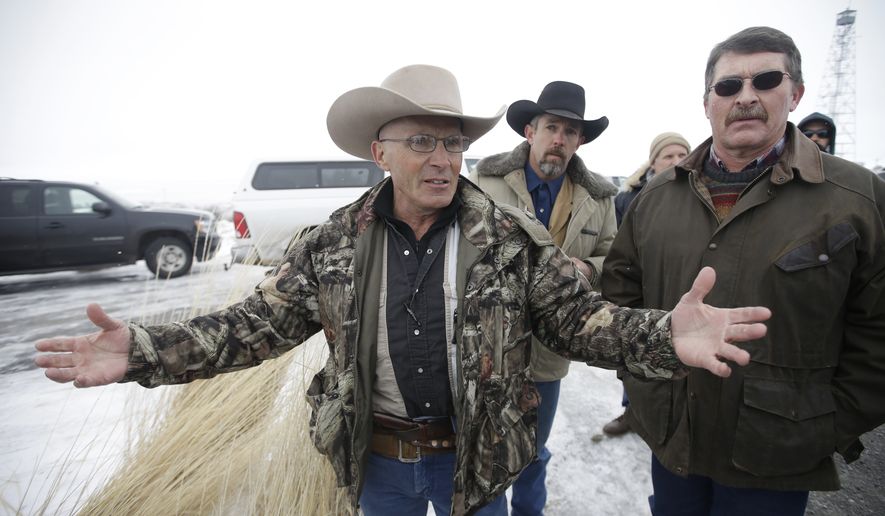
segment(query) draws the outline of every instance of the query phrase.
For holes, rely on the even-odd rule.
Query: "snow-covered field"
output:
[[[259,281],[266,268],[236,265],[226,272],[221,265],[229,260],[229,233],[224,247],[212,262],[195,265],[193,275],[165,282],[155,282],[143,263],[88,272],[68,272],[0,277],[0,436],[0,513],[38,513],[43,500],[52,499],[46,514],[64,513],[77,503],[76,497],[100,484],[122,457],[127,431],[127,411],[139,406],[141,410],[163,401],[163,389],[146,390],[134,385],[114,385],[102,388],[81,390],[48,381],[32,364],[34,340],[60,334],[72,335],[94,331],[84,314],[86,303],[98,301],[115,317],[133,321],[156,322],[188,316],[194,304],[224,304],[233,286],[249,287]],[[575,363],[562,388],[560,406],[549,445],[554,455],[548,477],[549,491],[548,515],[599,514],[647,514],[647,496],[650,492],[648,449],[634,434],[619,438],[601,437],[601,426],[620,411],[620,384],[613,373]]]
[[[99,301],[114,317],[152,324],[191,316],[193,306],[208,308],[225,305],[238,299],[262,278],[266,268],[237,265],[226,271],[223,266],[229,259],[232,231],[227,226],[223,248],[212,262],[196,264],[192,275],[165,282],[156,282],[143,263],[88,272],[68,272],[0,277],[0,493],[0,514],[67,514],[82,502],[80,498],[102,484],[123,458],[135,414],[166,403],[176,387],[147,390],[131,384],[81,390],[48,381],[32,364],[34,340],[52,335],[89,333],[94,329],[84,316],[87,302]],[[648,447],[634,434],[613,438],[602,435],[601,426],[620,412],[621,386],[614,373],[575,363],[563,383],[559,408],[549,444],[554,455],[548,475],[548,515],[620,515],[649,514],[647,498],[651,491]],[[839,461],[845,487],[838,493],[813,493],[807,514],[882,514],[885,504],[881,483],[885,444],[885,432],[881,428],[863,437],[868,449],[861,460],[847,467]]]

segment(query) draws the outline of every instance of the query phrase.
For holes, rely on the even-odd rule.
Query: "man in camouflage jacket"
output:
[[[457,195],[461,196],[458,283],[458,368],[454,371],[458,428],[456,491],[466,510],[502,493],[535,453],[535,388],[527,376],[528,345],[533,332],[560,355],[606,367],[623,365],[642,377],[667,379],[681,364],[667,343],[669,332],[663,312],[647,311],[638,314],[609,305],[583,281],[578,281],[568,258],[554,247],[547,231],[517,210],[501,211],[472,183],[462,179]],[[142,328],[133,325],[134,345],[125,381],[137,381],[147,387],[185,382],[251,366],[281,354],[323,329],[331,355],[325,369],[316,376],[307,394],[315,410],[311,421],[315,444],[332,462],[340,484],[357,492],[371,428],[371,392],[380,265],[373,252],[383,237],[384,226],[378,222],[371,204],[387,179],[353,204],[335,212],[330,220],[302,239],[250,298],[221,312],[193,319],[189,323]],[[216,348],[236,338],[243,345]]]
[[[373,449],[372,411],[377,377],[380,299],[384,241],[390,230],[378,212],[380,195],[392,191],[396,209],[422,207],[431,216],[446,205],[457,207],[454,224],[457,317],[447,320],[446,334],[451,333],[449,379],[457,428],[450,513],[470,515],[500,496],[535,454],[535,421],[536,391],[528,375],[531,335],[565,357],[607,367],[621,367],[646,378],[668,378],[685,371],[680,361],[727,376],[731,368],[720,359],[745,364],[749,356],[728,342],[756,339],[766,332],[763,324],[745,324],[766,319],[771,314],[764,308],[718,309],[701,303],[713,282],[713,273],[707,269],[673,312],[622,309],[604,301],[551,240],[544,228],[514,209],[499,207],[469,181],[458,178],[461,151],[467,144],[458,131],[477,139],[501,116],[483,122],[461,115],[457,84],[449,72],[435,67],[411,66],[393,73],[380,88],[352,90],[333,105],[328,124],[334,141],[345,150],[362,157],[370,145],[375,160],[392,175],[296,243],[286,258],[247,299],[219,312],[180,323],[145,328],[109,318],[95,303],[86,312],[103,331],[83,337],[46,339],[35,344],[38,350],[59,353],[36,357],[50,379],[85,387],[132,380],[147,386],[181,383],[253,366],[288,351],[322,329],[331,352],[325,368],[314,379],[307,395],[314,409],[311,421],[314,444],[330,461],[353,503],[365,506],[366,466]],[[343,135],[334,129],[359,125],[355,120],[375,129],[359,134]],[[400,116],[371,121],[371,113],[352,114],[360,110],[400,112]],[[407,138],[388,138],[396,130],[405,133],[415,127],[418,135]],[[415,221],[414,230],[419,241],[427,228]],[[432,84],[449,89],[434,97]],[[367,102],[364,93],[385,97]],[[439,113],[440,105],[456,106]]]

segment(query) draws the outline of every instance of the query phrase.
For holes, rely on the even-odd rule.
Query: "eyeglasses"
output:
[[[815,130],[817,131],[810,130],[806,130],[802,131],[805,136],[809,138],[813,136],[817,136],[819,138],[829,138],[829,131],[826,129]]]
[[[790,73],[779,71],[767,71],[755,75],[750,78],[753,88],[759,91],[769,90],[775,88],[781,84],[784,76],[791,78]],[[732,96],[741,91],[745,79],[738,77],[732,77],[718,81],[709,89],[714,91],[719,97],[727,97]]]
[[[430,135],[420,134],[406,138],[392,139],[382,139],[378,141],[385,142],[389,141],[396,142],[407,142],[411,150],[421,153],[431,153],[435,151],[438,141],[442,142],[446,151],[453,153],[461,153],[467,150],[471,142],[468,137],[455,135],[442,138],[438,138]]]

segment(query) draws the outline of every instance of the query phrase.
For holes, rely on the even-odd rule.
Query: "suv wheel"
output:
[[[157,276],[162,279],[179,277],[187,273],[191,267],[194,260],[190,246],[178,238],[170,237],[161,237],[150,243],[145,252],[145,259],[148,269]]]

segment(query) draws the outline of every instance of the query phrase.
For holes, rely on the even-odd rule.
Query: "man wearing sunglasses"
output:
[[[836,127],[833,120],[829,117],[818,112],[814,112],[801,120],[797,127],[803,134],[817,144],[821,151],[834,154],[836,131]]]
[[[576,267],[597,287],[603,260],[616,234],[616,221],[613,197],[618,190],[609,180],[587,168],[576,152],[580,146],[596,139],[608,126],[607,117],[584,121],[585,91],[579,84],[556,80],[544,87],[537,101],[521,100],[514,102],[508,109],[506,119],[511,128],[525,140],[511,151],[484,158],[477,165],[475,179],[478,185],[497,202],[508,204],[533,214],[548,230],[554,242],[569,256]],[[557,408],[561,379],[567,375],[570,361],[546,349],[536,338],[532,340],[532,371],[541,402],[538,408],[537,457],[521,474],[513,486],[511,502],[511,516],[530,516],[542,514],[547,498],[545,483],[546,471],[551,455],[546,446]]]
[[[604,265],[602,287],[604,296],[620,305],[671,308],[699,268],[711,265],[721,276],[710,296],[722,305],[757,303],[772,307],[774,314],[766,337],[740,345],[751,354],[751,363],[723,380],[693,368],[684,379],[668,384],[648,382],[626,372],[621,373],[631,404],[628,423],[653,449],[651,511],[656,515],[760,514],[803,515],[810,490],[839,490],[839,480],[832,454],[837,451],[850,463],[864,450],[858,437],[885,422],[885,229],[885,184],[860,166],[822,152],[787,119],[804,93],[800,53],[790,36],[766,26],[745,29],[715,46],[707,62],[703,103],[713,135],[676,166],[656,176],[629,207]]]

